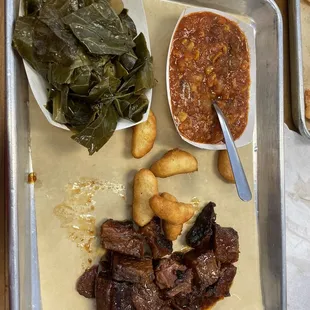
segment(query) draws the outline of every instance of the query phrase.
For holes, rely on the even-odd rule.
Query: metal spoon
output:
[[[237,191],[239,196],[241,200],[246,201],[251,201],[252,197],[251,191],[245,174],[240,160],[238,154],[233,138],[229,129],[225,118],[221,110],[214,100],[212,103],[216,111],[223,133],[232,169],[236,184]]]

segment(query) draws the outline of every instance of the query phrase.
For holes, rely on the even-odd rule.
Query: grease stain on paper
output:
[[[60,222],[60,226],[66,229],[69,239],[76,243],[77,246],[89,254],[96,252],[96,218],[94,213],[96,201],[94,200],[94,196],[100,191],[108,190],[124,199],[125,186],[121,184],[107,181],[102,181],[95,179],[90,179],[82,178],[76,182],[67,184],[65,188],[65,196],[63,202],[58,205],[54,208],[54,213]]]

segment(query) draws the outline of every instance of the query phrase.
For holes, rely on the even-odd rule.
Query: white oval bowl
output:
[[[242,147],[252,142],[255,123],[256,105],[256,60],[255,37],[255,29],[250,20],[242,19],[242,16],[236,16],[213,9],[203,8],[188,8],[183,11],[177,23],[172,36],[169,47],[166,69],[166,82],[168,101],[172,118],[175,126],[181,138],[188,143],[198,148],[212,150],[222,150],[226,149],[226,145],[222,142],[215,144],[198,143],[190,140],[183,136],[178,129],[178,125],[174,116],[171,103],[170,82],[169,76],[170,74],[170,59],[175,33],[183,17],[192,13],[203,12],[211,12],[220,15],[237,24],[244,33],[247,39],[250,56],[250,79],[249,102],[248,122],[246,128],[242,134],[235,142],[236,147]]]
[[[30,87],[35,99],[48,122],[54,126],[62,129],[69,130],[65,125],[55,122],[52,118],[52,114],[46,109],[47,97],[47,91],[48,83],[25,61],[23,61],[26,73]],[[150,51],[150,42],[148,29],[145,12],[143,4],[143,0],[123,0],[125,8],[129,9],[129,14],[135,23],[137,28],[138,33],[142,32],[146,39],[147,45]],[[152,98],[152,88],[145,93],[149,101],[149,106],[141,121],[136,123],[130,121],[125,119],[119,119],[116,130],[120,130],[132,127],[147,120],[151,106]],[[21,4],[19,14],[20,16],[24,15],[23,5]]]

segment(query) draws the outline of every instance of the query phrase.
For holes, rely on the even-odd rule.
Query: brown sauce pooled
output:
[[[217,116],[212,106],[212,100],[216,99],[227,120],[234,139],[239,138],[244,131],[248,122],[250,74],[250,59],[246,37],[237,24],[219,15],[208,12],[200,12],[187,15],[181,20],[175,33],[170,58],[170,76],[169,74],[171,97],[172,111],[180,133],[186,138],[194,142],[215,144],[224,140]]]

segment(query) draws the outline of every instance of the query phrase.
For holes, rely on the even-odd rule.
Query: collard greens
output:
[[[148,100],[144,93],[148,89],[154,87],[153,62],[147,47],[144,35],[138,34],[134,23],[120,0],[25,0],[25,16],[18,18],[15,25],[13,44],[18,53],[48,82],[48,101],[46,107],[52,114],[54,121],[66,125],[73,133],[72,139],[88,149],[90,155],[97,151],[110,139],[114,132],[120,117],[136,122],[141,120],[148,107]]]

